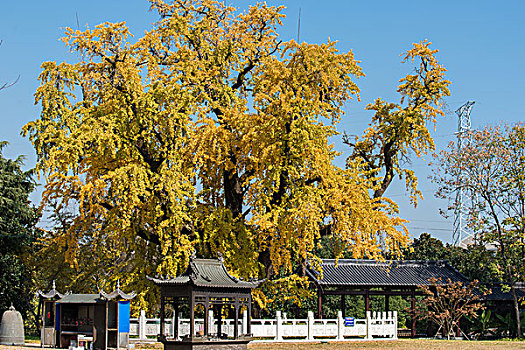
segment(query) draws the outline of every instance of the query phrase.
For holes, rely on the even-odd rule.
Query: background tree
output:
[[[498,264],[497,260],[492,252],[486,249],[485,245],[478,243],[469,245],[467,249],[447,243],[445,244],[440,240],[431,236],[429,233],[422,233],[419,238],[415,238],[412,243],[403,254],[404,258],[408,260],[446,260],[455,268],[470,280],[478,280],[483,283],[501,282],[501,273],[498,272]]]
[[[493,244],[497,245],[496,256],[500,278],[509,282],[514,302],[514,315],[517,326],[518,335],[521,336],[521,327],[519,313],[519,304],[516,294],[516,281],[523,281],[523,260],[525,249],[524,235],[525,231],[525,176],[523,171],[525,164],[525,128],[521,123],[513,126],[497,127],[487,127],[483,130],[471,132],[469,145],[459,152],[453,143],[437,156],[434,180],[440,185],[438,196],[451,199],[459,187],[465,188],[465,193],[471,193],[473,197],[470,201],[465,201],[469,215],[469,225],[476,233],[481,244]],[[448,210],[454,210],[457,203],[452,203]]]
[[[438,325],[438,331],[443,330],[449,340],[451,335],[454,336],[454,331],[456,330],[468,338],[466,334],[460,329],[460,320],[465,317],[476,317],[478,310],[484,309],[484,305],[479,302],[483,294],[479,292],[478,286],[479,282],[475,281],[465,285],[460,282],[453,282],[449,279],[444,282],[431,277],[429,286],[419,286],[426,296],[422,301],[423,308],[418,309],[418,316],[425,319],[428,319]]]
[[[193,249],[201,257],[214,257],[221,252],[234,275],[267,279],[301,287],[307,262],[315,266],[318,258],[314,251],[324,234],[332,236],[334,257],[350,251],[354,257],[382,258],[385,250],[396,256],[409,238],[393,202],[369,196],[379,186],[361,159],[349,160],[344,170],[333,165],[336,152],[327,140],[337,134],[336,126],[342,117],[344,104],[360,92],[354,80],[363,75],[352,52],[340,53],[333,42],[318,45],[280,40],[277,31],[283,17],[282,9],[260,4],[241,12],[220,2],[180,0],[169,3],[151,0],[151,9],[159,13],[159,20],[145,35],[131,43],[125,23],[106,23],[83,32],[67,29],[64,41],[83,58],[75,64],[44,62],[35,101],[43,106],[40,118],[25,125],[23,133],[29,136],[38,154],[38,169],[47,179],[42,205],[74,206],[78,213],[67,231],[56,231],[50,239],[65,248],[64,257],[75,268],[80,269],[83,251],[88,245],[96,265],[105,271],[109,283],[131,284],[140,292],[139,303],[145,303],[145,275],[178,273],[184,268]],[[401,91],[411,100],[410,117],[425,118],[438,112],[432,105],[444,94],[441,86],[425,94],[424,103],[418,93],[435,85],[419,83],[428,72],[442,73],[427,42],[413,45],[406,59],[419,60],[429,69],[416,76],[409,76]]]
[[[7,142],[0,142],[0,312],[7,310],[12,303],[23,316],[27,320],[32,313],[33,308],[31,304],[35,290],[33,269],[25,263],[25,257],[33,252],[32,247],[39,235],[39,231],[35,227],[40,216],[37,209],[30,204],[29,195],[34,189],[35,184],[32,178],[32,171],[25,171],[21,170],[22,162],[21,156],[15,160],[5,158],[2,153]]]

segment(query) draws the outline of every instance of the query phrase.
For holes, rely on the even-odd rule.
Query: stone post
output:
[[[248,315],[247,310],[245,310],[243,311],[242,326],[242,334],[244,334],[244,335],[248,333]]]
[[[146,322],[147,322],[144,310],[141,310],[140,313],[138,321],[138,337],[140,340],[144,340],[147,338],[146,333]]]
[[[213,310],[211,309],[209,309],[208,316],[208,333],[211,334],[216,334],[217,332],[216,328],[214,326],[214,317]]]
[[[313,332],[314,320],[314,315],[313,311],[308,311],[307,320],[308,334],[307,339],[310,340],[314,340]]]
[[[176,315],[174,312],[171,320],[171,335],[174,339],[175,337],[175,330],[177,325],[176,324]]]
[[[371,328],[371,321],[372,321],[371,317],[371,313],[372,312],[368,311],[366,313],[366,335],[365,339],[370,340],[372,339]]]
[[[344,326],[345,328],[344,321],[342,311],[338,311],[337,318],[338,333],[337,334],[337,340],[344,340]]]
[[[398,339],[398,315],[397,311],[395,311],[393,312],[394,324],[394,330],[393,339]]]
[[[278,341],[282,341],[282,320],[281,311],[277,311],[276,314],[276,333],[275,340]]]

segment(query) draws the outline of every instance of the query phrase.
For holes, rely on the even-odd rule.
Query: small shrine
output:
[[[174,278],[148,278],[161,288],[161,323],[159,341],[163,343],[165,350],[217,349],[247,349],[247,345],[252,339],[250,326],[251,314],[251,290],[259,285],[260,281],[243,281],[230,275],[221,260],[191,258],[186,273]],[[172,339],[165,336],[165,318],[171,316],[174,320],[174,330]],[[223,330],[223,318],[234,318],[233,337]],[[184,313],[185,318],[190,318],[189,329],[182,329],[179,320]],[[242,313],[248,314],[243,321]]]
[[[101,291],[97,294],[62,294],[56,291],[54,281],[53,288],[49,293],[38,292],[40,301],[38,310],[42,312],[41,345],[62,348],[74,348],[80,350],[89,349],[102,350],[128,348],[129,344],[130,314],[130,300],[136,297],[135,293],[127,294],[120,290],[120,286],[117,282],[117,289],[111,293]]]

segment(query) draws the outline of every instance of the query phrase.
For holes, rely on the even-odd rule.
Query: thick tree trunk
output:
[[[223,174],[224,188],[225,204],[226,208],[230,210],[232,214],[233,219],[237,219],[242,215],[243,195],[242,187],[240,182],[240,178],[235,170],[231,171],[224,170],[224,176]]]

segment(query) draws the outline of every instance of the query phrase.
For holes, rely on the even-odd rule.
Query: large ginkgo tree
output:
[[[95,265],[109,280],[132,285],[139,291],[148,290],[143,277],[148,274],[175,275],[185,268],[192,253],[204,258],[222,255],[231,272],[240,277],[287,281],[297,285],[306,264],[317,265],[316,249],[323,235],[332,239],[335,258],[349,251],[356,257],[382,258],[385,251],[396,255],[408,241],[408,234],[391,201],[370,194],[377,190],[381,171],[373,169],[360,157],[349,159],[344,170],[333,164],[337,153],[330,141],[336,134],[346,101],[360,97],[355,80],[364,75],[352,52],[340,53],[333,42],[312,44],[281,40],[277,32],[283,19],[282,8],[258,4],[242,12],[219,1],[178,0],[168,3],[158,0],[150,0],[152,10],[159,13],[159,20],[141,38],[132,38],[126,23],[105,23],[84,31],[67,30],[64,42],[81,57],[77,63],[44,62],[35,101],[43,107],[40,117],[23,127],[38,153],[38,170],[46,178],[43,206],[52,204],[57,209],[74,206],[77,214],[68,229],[49,234],[47,244],[68,247],[64,258],[73,266],[85,264],[81,253],[89,246],[91,274]],[[406,58],[421,61],[421,66],[406,81],[407,100],[416,89],[431,97],[425,103],[441,108],[441,98],[448,83],[427,42],[413,45]],[[407,114],[397,113],[390,118],[426,120],[417,103]],[[430,71],[443,89],[429,90],[422,77]],[[416,148],[425,141],[404,132],[402,145],[411,144]],[[430,59],[433,64],[425,73],[422,67]],[[376,111],[390,108],[377,101]]]

